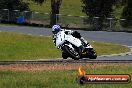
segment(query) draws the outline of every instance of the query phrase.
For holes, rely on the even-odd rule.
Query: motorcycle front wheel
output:
[[[96,59],[97,58],[97,54],[95,50],[93,48],[92,50],[88,52],[88,57],[91,59]]]
[[[80,55],[76,50],[69,47],[69,46],[65,46],[62,48],[66,51],[64,52],[68,52],[66,53],[69,54],[70,57],[75,60],[79,60],[80,59]]]

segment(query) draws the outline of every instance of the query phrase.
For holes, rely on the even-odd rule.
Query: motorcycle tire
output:
[[[97,58],[97,54],[95,50],[91,50],[88,56],[90,59],[96,59]]]
[[[68,54],[69,54],[71,58],[75,60],[79,60],[80,59],[80,55],[77,51],[73,50],[68,46],[64,46],[63,48],[67,53]],[[76,53],[76,54],[75,55],[75,53]]]
[[[62,57],[63,59],[67,59],[69,56],[66,54],[68,53],[62,52]]]

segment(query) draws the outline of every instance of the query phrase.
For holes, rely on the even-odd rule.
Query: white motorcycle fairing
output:
[[[65,34],[65,31],[61,31],[57,33],[56,38],[56,46],[58,49],[60,45],[61,46],[65,41],[67,41],[76,46],[77,47],[81,46],[82,44],[80,40],[76,38],[71,35],[69,35]]]

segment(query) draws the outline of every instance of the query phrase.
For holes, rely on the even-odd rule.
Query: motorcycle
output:
[[[90,44],[86,44],[86,43],[80,40],[80,39],[66,33],[66,31],[61,31],[57,33],[56,38],[56,47],[62,50],[62,55],[63,59],[67,59],[69,57],[75,60],[80,60],[78,59],[85,58],[96,59],[97,57],[97,56],[96,52]]]

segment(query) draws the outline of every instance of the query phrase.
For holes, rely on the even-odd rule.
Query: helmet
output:
[[[55,34],[57,34],[61,29],[59,25],[54,25],[52,28],[52,32]]]

